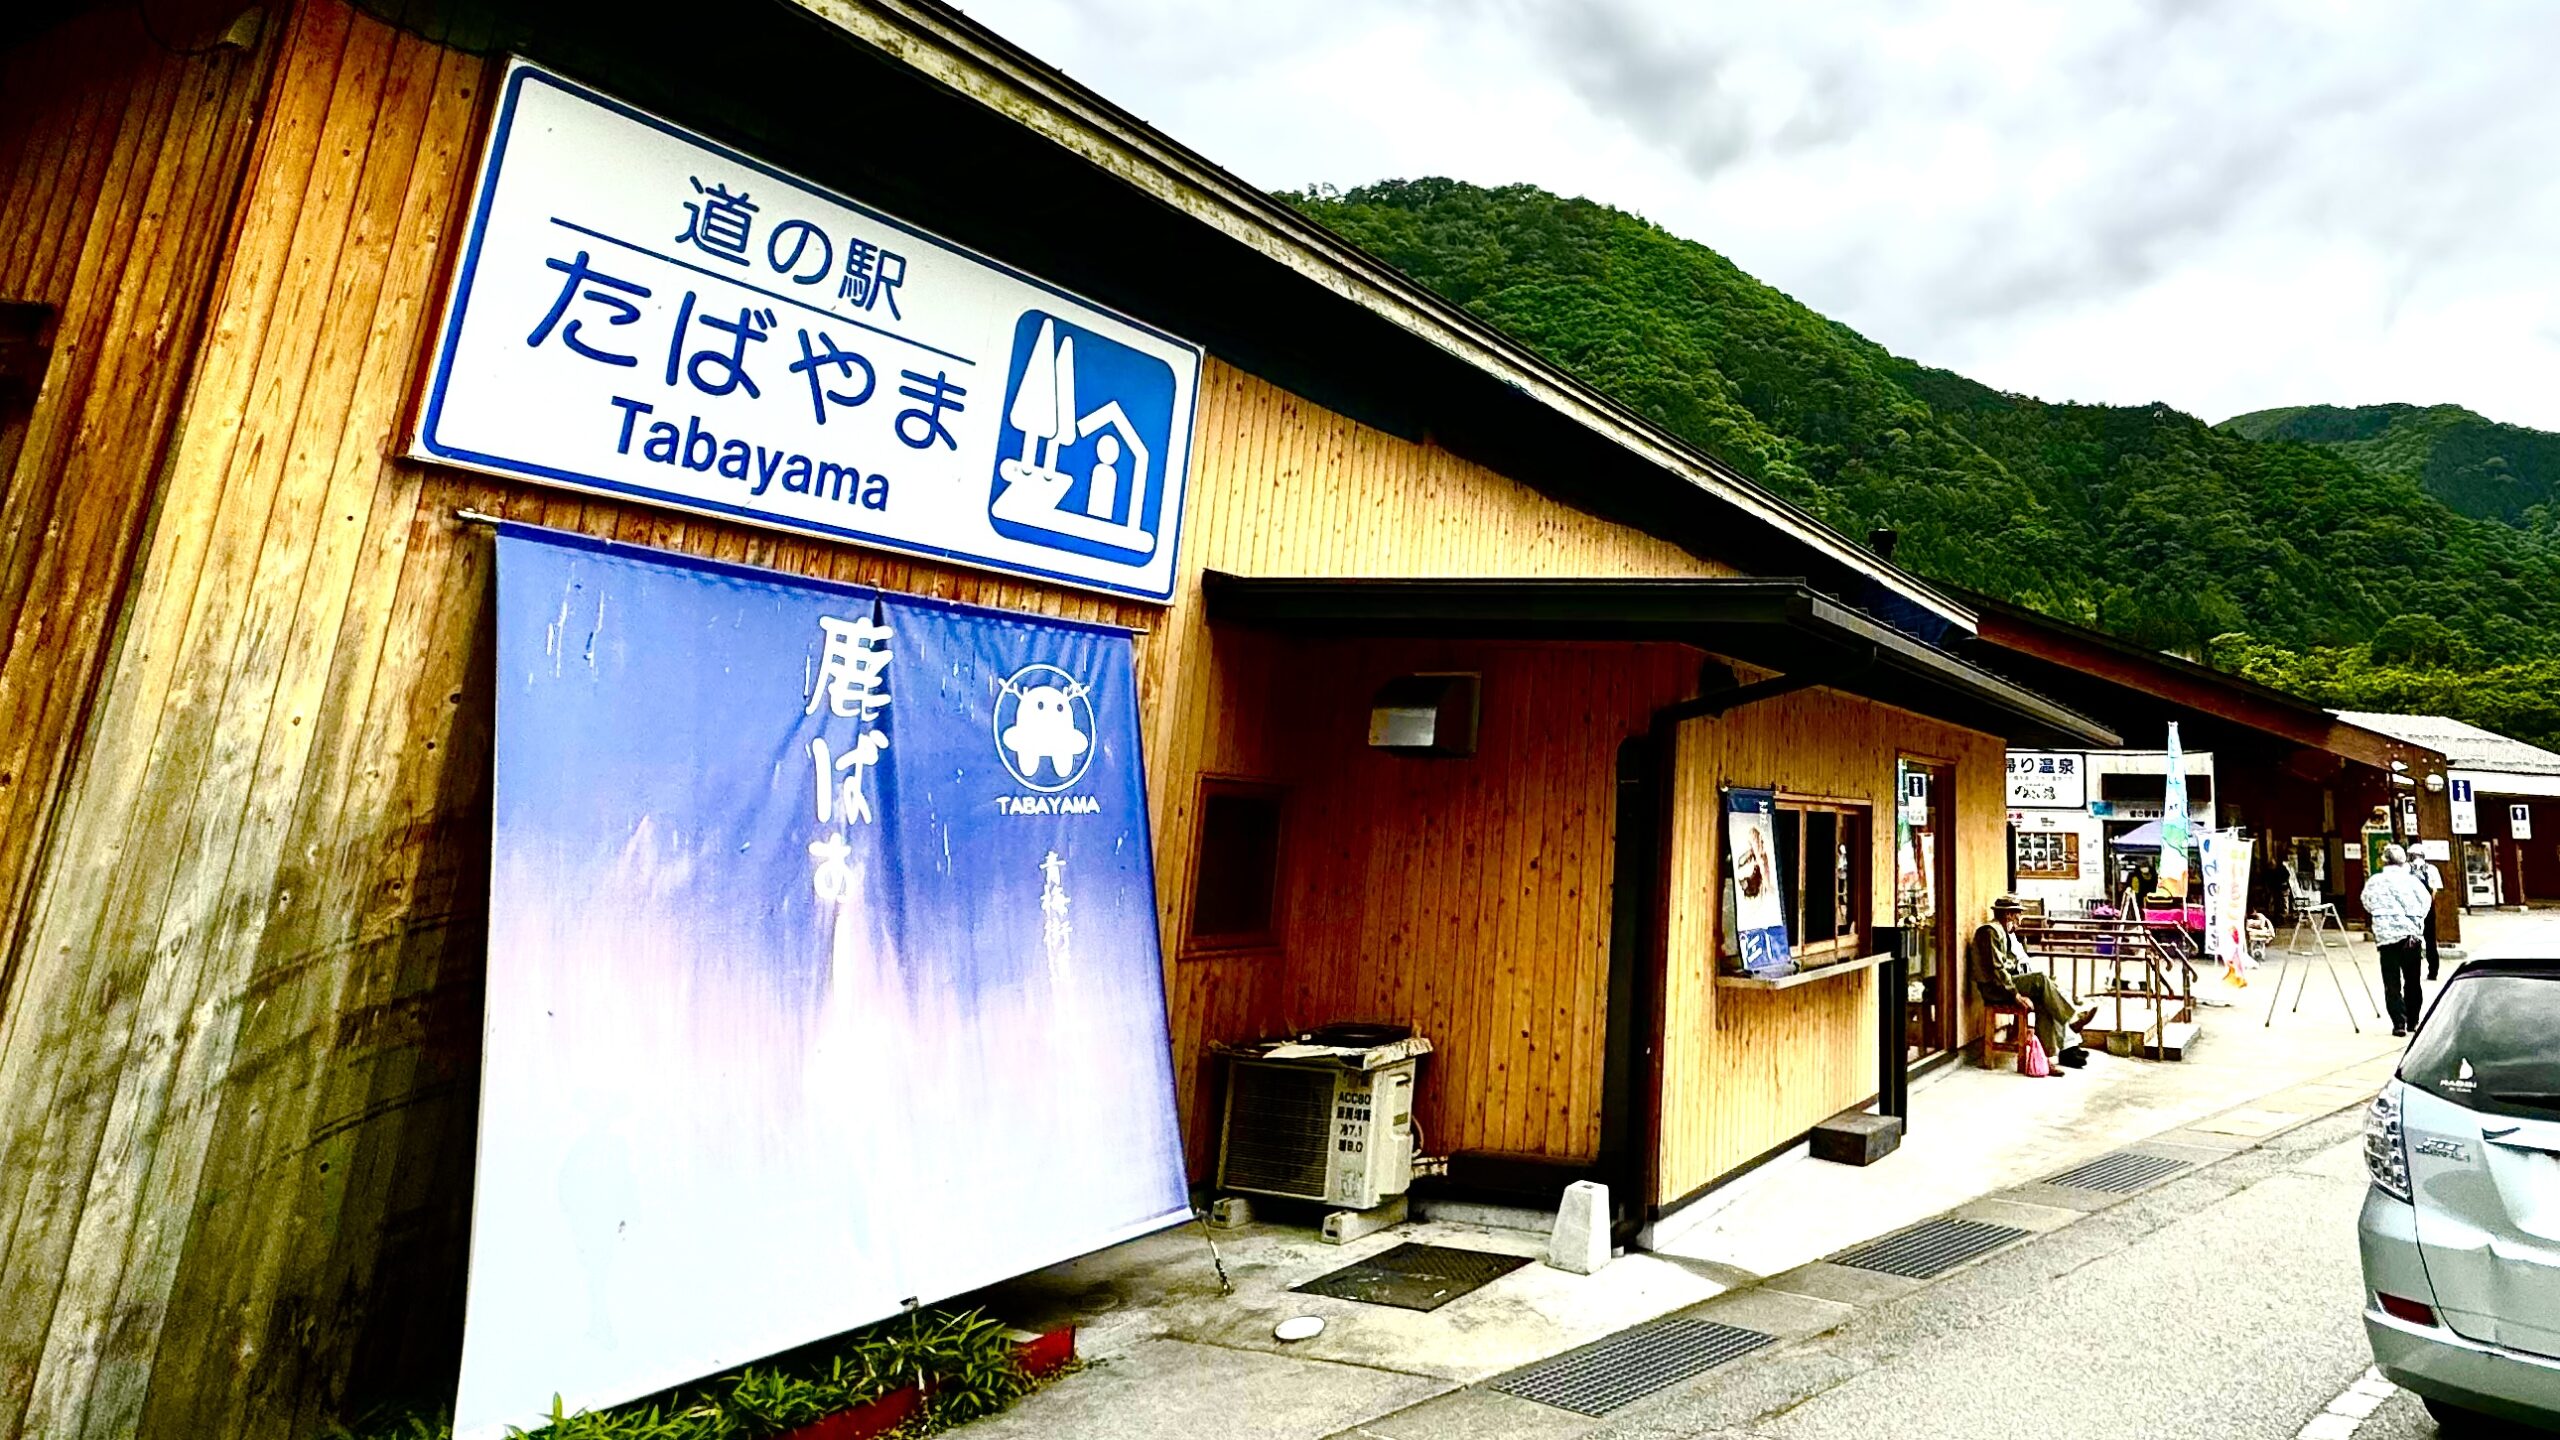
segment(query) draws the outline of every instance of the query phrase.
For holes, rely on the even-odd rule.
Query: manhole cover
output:
[[[1599,1416],[1770,1343],[1776,1337],[1753,1330],[1694,1319],[1669,1319],[1632,1330],[1515,1372],[1490,1383],[1492,1389],[1589,1416]]]
[[[1962,1263],[2027,1235],[2024,1229],[1961,1219],[1943,1218],[1924,1223],[1831,1257],[1832,1263],[1912,1278],[1933,1278]]]
[[[2129,1194],[2192,1166],[2189,1161],[2147,1153],[2119,1151],[2050,1177],[2045,1184],[2111,1193]]]
[[[1530,1262],[1528,1257],[1422,1244],[1405,1243],[1294,1287],[1295,1291],[1428,1312]]]

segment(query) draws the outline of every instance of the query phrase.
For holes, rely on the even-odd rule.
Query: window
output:
[[[2078,834],[2050,831],[2020,831],[2016,837],[2016,873],[2020,879],[2061,880],[2078,880],[2080,873]]]
[[[1190,925],[1184,953],[1252,948],[1275,943],[1275,913],[1283,791],[1277,787],[1227,780],[1202,781]]]
[[[1781,793],[1772,816],[1781,902],[1786,916],[1791,950],[1797,960],[1809,963],[1864,955],[1870,930],[1869,881],[1872,858],[1868,808],[1864,805],[1789,797]],[[1726,953],[1739,954],[1731,929],[1732,905],[1726,904]]]
[[[2560,978],[2543,973],[2461,972],[2445,989],[2404,1056],[2399,1074],[2407,1082],[2452,1103],[2493,1117],[2560,1121],[2560,1057],[2554,1057],[2549,1037],[2560,1030]]]

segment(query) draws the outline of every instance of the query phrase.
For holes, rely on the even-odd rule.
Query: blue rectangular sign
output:
[[[1063,1259],[1184,1219],[1189,1209],[1174,1104],[1130,636],[1124,632],[842,587],[509,527],[499,538],[497,744],[484,1080],[459,1432],[529,1425],[557,1392],[572,1409],[618,1402]]]
[[[1157,601],[1173,594],[1201,360],[1198,348],[540,68],[516,61],[507,72],[410,453],[420,458]],[[1026,213],[1026,223],[1070,224],[1076,219]]]

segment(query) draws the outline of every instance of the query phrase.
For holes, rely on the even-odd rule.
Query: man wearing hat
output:
[[[2065,1025],[2077,1029],[2095,1016],[2095,1005],[2083,1007],[2066,995],[2054,977],[2033,966],[2015,930],[2024,905],[2015,895],[2002,895],[1991,906],[1994,924],[1979,927],[1971,947],[1973,978],[1987,1000],[1997,1003],[2004,994],[2027,1006],[2034,1015],[2038,1037],[2048,1056],[2054,1060],[2053,1075],[2061,1075],[2065,1066],[2076,1068],[2086,1064],[2086,1050],[2077,1043],[2064,1045]]]

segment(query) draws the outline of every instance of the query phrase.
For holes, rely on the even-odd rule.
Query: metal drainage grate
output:
[[[1489,1385],[1494,1390],[1589,1416],[1599,1416],[1773,1342],[1772,1334],[1706,1321],[1674,1318],[1631,1330],[1504,1376]]]
[[[1407,1242],[1294,1287],[1295,1291],[1428,1312],[1529,1263],[1529,1257]]]
[[[2050,1177],[2045,1183],[2057,1186],[2120,1194],[2131,1194],[2191,1166],[2191,1161],[2133,1151],[2119,1151]]]
[[[2027,1235],[2024,1229],[1961,1219],[1939,1218],[1833,1256],[1832,1263],[1910,1278],[1934,1278],[1960,1264]]]

